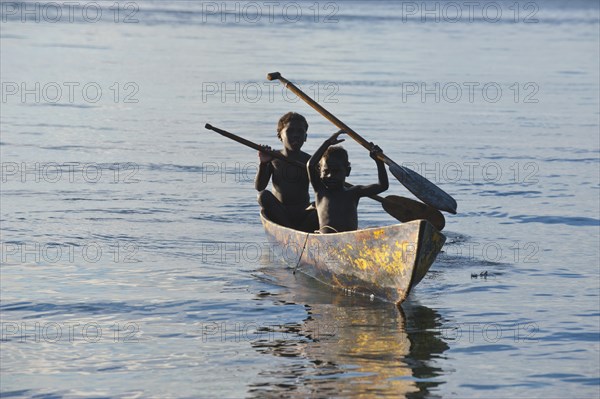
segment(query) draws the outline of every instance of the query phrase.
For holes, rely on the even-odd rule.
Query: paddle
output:
[[[412,170],[399,165],[382,153],[378,158],[388,165],[390,171],[398,180],[402,184],[417,197],[427,204],[437,209],[443,210],[456,215],[457,203],[452,197],[424,177]],[[274,72],[267,75],[269,81],[277,79],[283,83],[286,88],[290,90],[323,116],[346,133],[365,148],[371,150],[372,144],[366,140],[340,120],[307,95],[292,83],[286,79],[278,72]]]
[[[389,195],[384,198],[376,195],[369,197],[381,203],[384,210],[393,217],[402,222],[406,222],[421,219],[426,219],[437,229],[441,231],[445,225],[445,219],[441,212],[430,206],[414,200],[394,195]],[[262,146],[239,136],[221,129],[215,127],[207,123],[205,128],[216,132],[230,139],[254,149],[268,154],[275,158],[282,160],[300,168],[306,168],[306,165],[301,162],[289,159],[279,152],[267,150]],[[348,188],[353,185],[347,183]]]

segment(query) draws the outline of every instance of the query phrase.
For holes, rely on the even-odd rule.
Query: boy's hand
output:
[[[258,158],[259,156],[260,163],[265,163],[270,162],[273,158],[271,155],[265,152],[259,151],[258,154]],[[260,146],[263,147],[265,151],[272,151],[271,147],[266,145],[264,146]]]
[[[344,141],[346,140],[337,138],[342,134],[344,134],[346,133],[342,130],[340,130],[332,135],[328,140],[328,143],[331,145],[339,144],[340,143]]]
[[[369,156],[376,161],[378,161],[378,155],[382,153],[383,152],[379,146],[373,144],[373,143],[369,143],[372,145]]]

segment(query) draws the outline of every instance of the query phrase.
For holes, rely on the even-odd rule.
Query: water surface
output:
[[[2,193],[1,344],[2,397],[323,397],[335,395],[345,397],[597,397],[600,392],[599,223],[599,124],[598,3],[585,1],[520,4],[516,21],[513,2],[495,2],[504,15],[494,23],[489,13],[452,22],[421,19],[422,13],[407,15],[407,3],[342,1],[326,3],[297,2],[304,18],[292,23],[279,5],[271,21],[265,7],[260,21],[242,12],[208,9],[208,3],[146,1],[121,6],[117,22],[108,2],[99,21],[89,22],[75,9],[74,21],[25,21],[3,2],[1,31],[3,96],[1,117]],[[430,272],[399,311],[391,304],[338,293],[286,268],[267,243],[259,218],[252,181],[257,154],[202,128],[208,122],[261,143],[277,146],[276,121],[290,109],[305,114],[311,127],[305,149],[312,153],[336,128],[264,75],[280,70],[366,138],[379,144],[394,160],[419,171],[457,198],[459,214],[446,217],[448,242]],[[370,183],[376,178],[375,167],[362,147],[346,142],[353,166],[351,183]],[[361,227],[394,223],[377,203],[364,199],[359,212]],[[399,183],[392,183],[388,194],[411,196]]]

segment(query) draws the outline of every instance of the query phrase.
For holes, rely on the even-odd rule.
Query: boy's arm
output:
[[[259,167],[255,179],[255,189],[258,191],[262,191],[267,187],[273,172],[271,161],[272,157],[266,153],[260,151],[258,155],[260,162]],[[264,149],[271,150],[271,148],[266,145]]]
[[[322,144],[308,161],[307,164],[307,169],[309,180],[315,191],[321,190],[324,186],[321,181],[320,176],[318,171],[318,167],[321,159],[328,147],[340,143],[344,141],[344,139],[340,139],[337,137],[345,132],[339,131],[335,133],[329,138],[322,143]]]
[[[370,185],[362,186],[355,186],[359,197],[376,195],[382,192],[387,190],[389,187],[389,182],[386,168],[384,163],[380,160],[377,157],[381,150],[378,146],[374,146],[370,153],[371,158],[375,160],[377,166],[378,172],[378,183]]]

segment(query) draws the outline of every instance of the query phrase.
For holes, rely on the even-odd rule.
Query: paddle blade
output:
[[[386,212],[401,222],[408,222],[414,220],[424,219],[430,222],[437,230],[441,231],[445,226],[445,219],[442,213],[436,209],[423,203],[404,197],[393,195],[388,195],[382,202],[382,206]]]
[[[426,204],[434,208],[448,212],[452,214],[456,214],[457,204],[455,200],[448,194],[424,177],[409,168],[403,167],[388,159],[384,160],[388,164],[390,172],[412,193]]]

